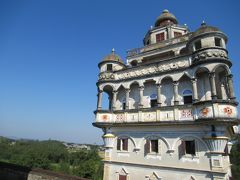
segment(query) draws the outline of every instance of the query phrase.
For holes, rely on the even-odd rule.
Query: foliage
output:
[[[232,165],[233,163],[232,167],[232,171],[233,179],[236,180],[240,180],[240,134],[238,134],[235,139],[234,142],[234,144],[231,150],[230,158]]]
[[[61,142],[57,141],[50,140],[46,141],[28,141],[20,140],[14,141],[6,138],[0,137],[0,161],[3,161],[33,168],[41,168],[78,176],[95,180],[102,180],[103,171],[103,166],[97,150],[97,146],[90,146],[93,148],[90,150],[81,150],[72,152],[67,150],[67,148]]]

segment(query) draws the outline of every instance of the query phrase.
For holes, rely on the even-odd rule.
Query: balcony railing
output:
[[[207,103],[192,105],[185,105],[171,106],[152,108],[135,109],[129,110],[124,110],[110,111],[102,110],[96,111],[96,122],[107,123],[123,123],[144,122],[167,122],[171,121],[176,122],[192,121],[204,119],[226,119],[224,120],[231,119],[237,119],[237,110],[236,105],[232,104],[220,103],[205,102]]]

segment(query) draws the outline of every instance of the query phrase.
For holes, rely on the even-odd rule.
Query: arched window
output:
[[[184,104],[191,104],[192,102],[192,91],[190,90],[184,90],[183,93],[183,98]]]
[[[150,100],[151,108],[156,107],[157,107],[157,95],[155,94],[153,94],[150,96]]]

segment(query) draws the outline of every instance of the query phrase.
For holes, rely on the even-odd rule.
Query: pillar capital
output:
[[[179,81],[173,81],[173,85],[175,86],[179,85]]]
[[[215,72],[210,72],[208,73],[210,78],[216,77],[215,76]]]
[[[230,79],[233,78],[233,74],[230,74],[226,75],[226,77]]]

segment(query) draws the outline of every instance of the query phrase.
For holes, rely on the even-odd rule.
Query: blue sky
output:
[[[239,1],[220,0],[183,1],[169,0],[159,0],[145,1],[133,0],[129,1],[125,0],[118,1],[68,0],[0,0],[0,135],[38,139],[55,139],[80,143],[94,143],[101,144],[102,131],[90,125],[94,120],[93,112],[96,108],[96,96],[97,92],[96,85],[98,70],[97,65],[102,58],[109,53],[113,47],[120,56],[125,59],[126,50],[142,46],[142,39],[149,28],[164,9],[169,9],[177,18],[180,24],[187,24],[191,31],[196,30],[204,19],[207,24],[219,27],[229,38],[228,47],[230,59],[233,63],[232,71],[234,78],[235,93],[239,98],[239,69],[240,25],[239,21],[240,13],[239,9],[240,5]]]

